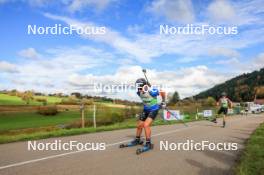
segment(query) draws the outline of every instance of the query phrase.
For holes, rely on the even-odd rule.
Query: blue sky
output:
[[[0,89],[12,89],[27,90],[31,89],[44,92],[60,92],[69,93],[77,90],[85,93],[99,95],[87,89],[88,85],[95,83],[112,84],[124,83],[131,84],[138,78],[142,76],[141,69],[147,67],[150,79],[157,84],[162,84],[168,87],[169,92],[179,91],[181,97],[191,96],[237,75],[264,67],[264,19],[264,0],[244,0],[240,1],[222,0],[145,0],[134,1],[130,0],[60,0],[56,1],[48,0],[0,0]],[[100,36],[80,35],[76,34],[70,35],[28,35],[27,30],[28,25],[35,25],[45,27],[53,26],[58,23],[64,26],[76,25],[80,27],[98,27],[102,26],[106,28],[106,34]],[[212,26],[237,27],[239,33],[235,35],[185,35],[181,34],[171,35],[160,34],[160,25],[167,25],[175,27],[185,26],[189,24],[198,25],[206,24]],[[134,92],[107,94],[109,97],[131,99],[136,98]]]

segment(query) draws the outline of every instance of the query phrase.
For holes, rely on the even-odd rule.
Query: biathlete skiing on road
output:
[[[228,98],[226,93],[224,91],[221,95],[221,97],[219,100],[218,99],[217,106],[221,106],[220,107],[217,114],[219,115],[223,113],[223,129],[226,125],[226,118],[228,111],[229,106],[231,109],[232,107],[232,101]],[[212,122],[217,123],[217,119],[216,121],[217,115],[212,121]]]
[[[141,135],[144,128],[145,133],[146,141],[146,142],[144,146],[145,149],[151,149],[153,145],[151,142],[151,125],[152,123],[155,119],[157,115],[160,108],[165,108],[165,92],[159,92],[158,88],[150,87],[150,85],[145,78],[141,78],[136,81],[137,93],[137,94],[141,99],[143,103],[143,111],[139,118],[139,120],[137,124],[136,133],[136,138],[129,144],[134,145],[144,144],[143,143],[142,139],[141,141]],[[159,94],[161,96],[162,100],[161,104],[158,103],[158,98]]]

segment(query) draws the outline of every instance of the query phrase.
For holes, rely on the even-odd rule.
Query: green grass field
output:
[[[53,126],[71,123],[75,121],[79,121],[81,117],[80,111],[78,110],[74,110],[76,111],[67,111],[59,112],[57,115],[53,116],[45,116],[41,115],[36,112],[8,112],[0,113],[0,133],[6,131],[22,129],[31,128],[45,127],[49,126]],[[115,108],[107,108],[111,110],[104,110],[99,108],[98,110],[97,108],[97,120],[100,120],[111,113],[121,113],[125,109]],[[93,111],[92,108],[87,108],[85,111],[85,118],[86,120],[90,119],[91,120],[93,115]]]
[[[54,126],[62,124],[66,124],[73,121],[80,119],[80,113],[77,111],[69,111],[65,112],[61,112],[59,113],[55,116],[44,116],[33,112],[29,112],[9,113],[0,113],[0,132],[8,131],[13,130],[29,128],[34,128],[50,126]]]
[[[47,99],[47,103],[49,104],[60,103],[61,102],[63,98],[62,97],[48,96],[34,96],[34,98],[43,98]]]
[[[7,94],[0,94],[0,105],[26,105],[25,101],[24,101],[20,98],[16,96],[11,96]],[[48,96],[34,96],[34,98],[43,98],[47,99],[47,103],[50,104],[58,103],[61,102],[62,98],[58,97]],[[29,105],[42,105],[42,103],[41,102],[37,102],[33,100],[31,101],[30,101]]]
[[[239,175],[264,175],[264,123],[262,123],[251,136],[247,143],[243,154],[240,160],[239,164],[236,169],[236,174]]]
[[[12,96],[5,94],[0,94],[0,105],[23,105],[26,103],[22,100],[20,100],[22,99],[16,96]]]

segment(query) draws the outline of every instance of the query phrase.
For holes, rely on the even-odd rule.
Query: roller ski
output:
[[[148,143],[144,145],[143,148],[140,148],[136,150],[136,154],[138,155],[145,152],[152,150],[154,148],[154,144]]]
[[[211,120],[211,122],[216,123],[217,123],[217,119],[215,118]]]
[[[123,148],[136,146],[139,145],[143,145],[143,141],[139,139],[136,139],[132,141],[129,143],[125,144],[121,144],[120,143],[119,148]]]

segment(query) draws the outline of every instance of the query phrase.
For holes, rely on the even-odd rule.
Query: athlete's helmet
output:
[[[227,95],[226,92],[222,92],[221,95],[222,96],[226,96]]]
[[[145,78],[141,78],[137,79],[135,83],[137,85],[135,86],[141,88],[145,85],[147,85],[147,82]]]

